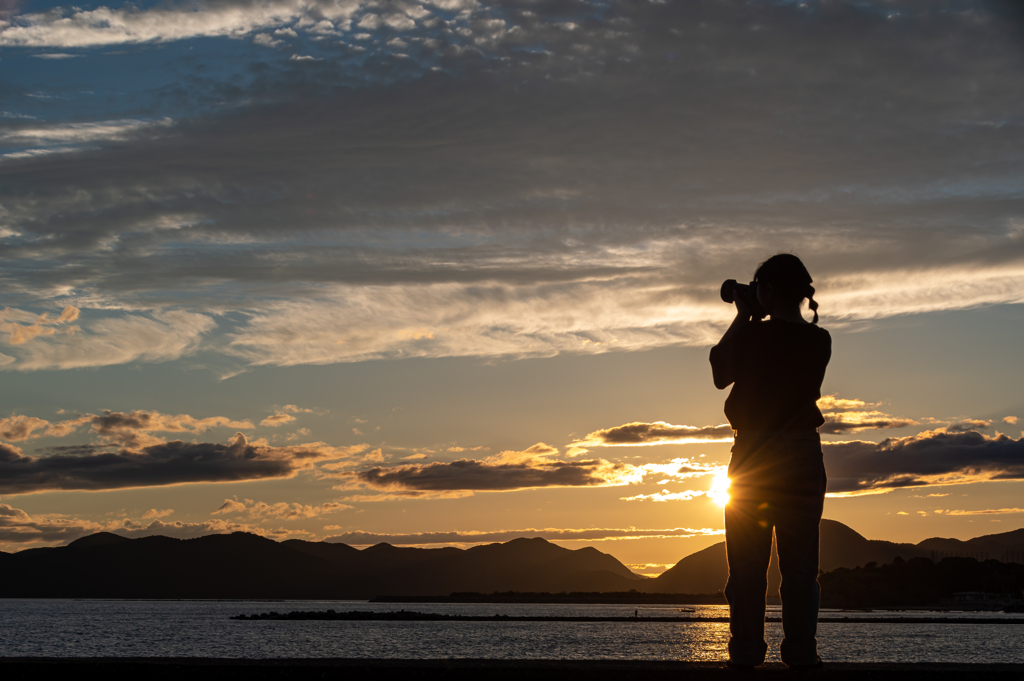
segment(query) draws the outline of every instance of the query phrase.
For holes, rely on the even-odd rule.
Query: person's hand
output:
[[[751,308],[738,296],[735,296],[734,301],[737,311],[737,317],[749,321],[753,315]]]

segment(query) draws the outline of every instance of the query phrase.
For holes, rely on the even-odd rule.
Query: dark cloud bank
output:
[[[824,449],[826,466],[829,477],[828,489],[830,493],[862,492],[939,484],[963,483],[984,480],[1024,480],[1024,438],[1014,439],[1003,434],[989,436],[976,431],[956,432],[929,431],[912,437],[886,439],[879,443],[865,442],[826,443]]]
[[[628,467],[599,460],[565,462],[561,461],[547,461],[497,464],[474,460],[463,459],[449,463],[437,463],[386,468],[377,467],[356,474],[358,480],[373,487],[384,489],[394,488],[419,491],[450,491],[459,490],[502,491],[527,488],[597,486],[613,484],[620,475],[625,473]]]
[[[323,459],[339,456],[333,448],[320,445],[281,447],[257,446],[248,443],[244,435],[238,433],[230,444],[171,442],[145,447],[138,451],[106,452],[91,450],[86,453],[73,454],[61,453],[48,456],[28,456],[7,445],[0,444],[0,494],[15,494],[55,490],[99,490],[205,482],[224,482],[289,477]]]

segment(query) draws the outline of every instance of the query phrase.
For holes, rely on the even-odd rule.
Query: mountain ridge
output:
[[[820,543],[819,566],[822,571],[829,572],[838,568],[855,568],[871,563],[890,563],[897,557],[907,560],[920,557],[931,558],[934,553],[968,553],[987,554],[995,560],[1011,552],[1024,556],[1024,528],[993,535],[986,535],[968,540],[932,538],[913,544],[867,539],[845,524],[829,519],[822,519],[819,529]],[[684,558],[653,581],[658,585],[657,590],[668,593],[678,593],[683,584],[695,590],[688,593],[706,593],[723,589],[729,575],[724,540]],[[768,592],[776,595],[781,582],[777,553],[773,544],[769,573]]]
[[[425,548],[405,547],[382,543],[362,549],[343,544],[290,539],[281,542],[249,533],[215,534],[189,539],[153,536],[130,539],[114,533],[102,532],[77,539],[66,546],[29,549],[16,553],[0,553],[6,579],[0,585],[0,597],[351,599],[440,596],[458,592],[498,593],[511,592],[631,592],[685,594],[714,594],[724,588],[727,572],[724,541],[688,555],[656,579],[637,575],[615,558],[592,547],[570,550],[536,536],[461,549],[452,547]],[[823,518],[820,529],[822,570],[854,568],[873,563],[890,563],[896,558],[932,557],[933,553],[1020,551],[1024,556],[1024,529],[965,540],[930,538],[915,545],[867,539],[843,523]],[[780,582],[774,551],[768,587],[773,594]]]

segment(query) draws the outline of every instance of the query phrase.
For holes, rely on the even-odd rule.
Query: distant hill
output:
[[[880,540],[868,540],[854,530],[838,521],[823,519],[820,525],[820,569],[827,572],[840,568],[856,568],[873,562],[881,564],[890,563],[897,557],[907,560],[917,557],[939,557],[957,553],[975,555],[980,558],[1004,559],[1007,555],[1024,556],[1024,529],[967,540],[932,538],[916,544],[897,543]],[[723,589],[728,577],[725,542],[721,542],[684,558],[660,576],[645,585],[644,590],[671,593],[713,593]],[[778,568],[777,554],[774,545],[769,571],[769,594],[777,594],[781,578]]]
[[[999,560],[1005,560],[1005,554],[1011,553],[1018,563],[1024,555],[1024,528],[994,535],[987,535],[967,540],[961,540],[949,538],[931,538],[918,543],[917,547],[926,550],[929,554],[933,551],[939,554],[964,554],[979,558],[987,557]]]
[[[456,548],[418,549],[379,544],[360,551],[347,545],[291,540],[280,543],[248,533],[213,535],[187,540],[158,536],[128,539],[109,533],[100,533],[79,539],[64,547],[33,549],[1,556],[5,579],[0,584],[0,597],[362,599],[382,595],[446,595],[454,591],[628,591],[644,581],[611,556],[591,548],[568,550],[541,539],[521,539],[462,550]]]
[[[379,596],[447,596],[455,592],[493,593],[498,592],[630,592],[685,594],[715,594],[725,586],[727,572],[724,541],[686,557],[656,580],[635,575],[613,557],[590,547],[571,551],[540,538],[523,538],[465,549],[449,548],[421,549],[380,544],[361,550],[343,544],[294,540],[278,542],[245,532],[183,540],[159,536],[131,539],[103,531],[77,540],[64,547],[30,549],[12,554],[0,553],[0,566],[5,578],[0,584],[0,597],[287,599],[367,599]],[[965,541],[935,538],[914,545],[868,540],[840,522],[823,520],[820,527],[822,570],[829,571],[903,559],[956,553],[998,558],[1011,550],[1024,557],[1024,529]],[[777,559],[773,557],[769,584],[770,594],[778,591]]]

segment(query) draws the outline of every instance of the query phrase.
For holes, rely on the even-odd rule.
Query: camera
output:
[[[757,299],[756,292],[756,281],[749,284],[740,284],[735,280],[731,279],[725,281],[721,288],[720,294],[723,301],[731,304],[738,300],[742,301],[748,308],[751,312],[753,318],[758,319],[763,319],[767,314]]]

